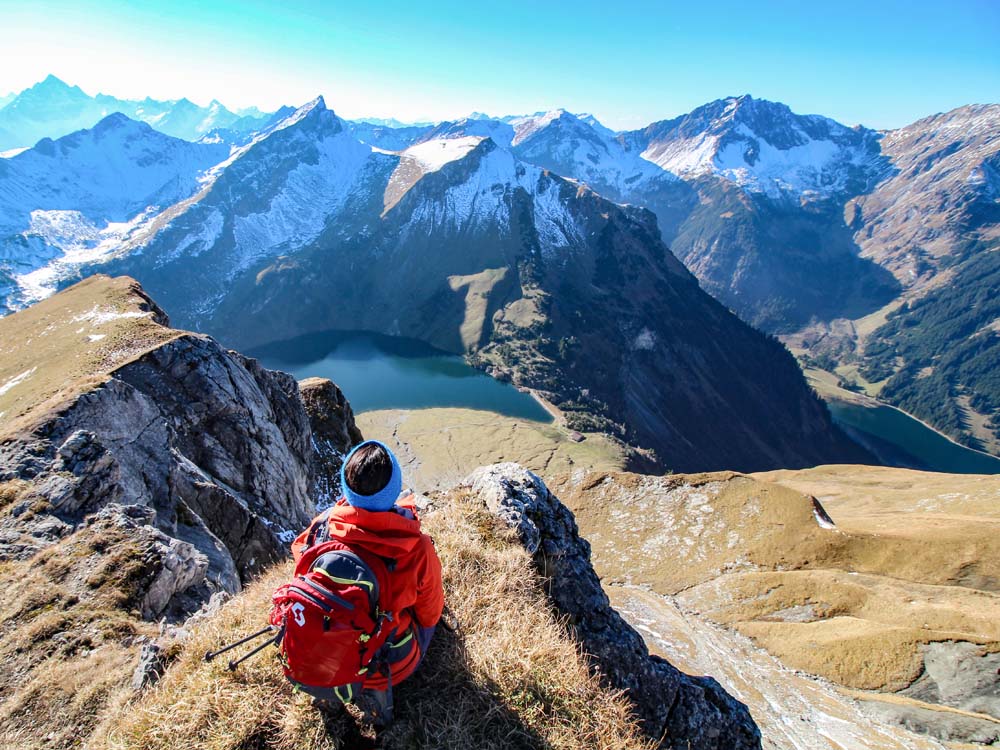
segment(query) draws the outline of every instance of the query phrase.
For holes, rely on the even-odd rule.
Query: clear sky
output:
[[[0,94],[21,90],[52,73],[90,93],[104,92],[124,98],[189,98],[204,105],[214,97],[231,107],[295,105],[324,93],[328,105],[346,117],[394,116],[404,120],[455,118],[477,110],[498,116],[559,108],[592,113],[612,128],[633,128],[683,113],[712,99],[745,93],[787,103],[797,112],[825,114],[846,123],[887,129],[971,102],[1000,102],[1000,0],[873,0],[734,2],[727,0],[522,2],[436,2],[432,0],[337,1],[177,0],[167,2],[0,0]]]

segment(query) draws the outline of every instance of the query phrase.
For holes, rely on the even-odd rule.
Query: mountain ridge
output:
[[[719,466],[726,460],[748,468],[862,457],[832,425],[828,414],[806,388],[785,351],[743,327],[699,290],[696,282],[659,239],[654,215],[647,210],[613,204],[580,183],[519,160],[513,152],[479,136],[423,142],[394,153],[359,142],[353,130],[317,98],[237,150],[203,177],[199,193],[144,221],[103,263],[79,266],[78,274],[100,270],[137,275],[186,327],[212,332],[239,346],[253,345],[326,328],[364,329],[419,338],[447,351],[464,354],[485,371],[542,392],[583,429],[600,429],[656,450],[670,466]],[[729,440],[695,425],[717,422],[727,410],[741,437]],[[776,379],[765,386],[755,374],[742,396],[748,365]],[[711,342],[719,336],[734,340],[730,353]],[[692,383],[701,379],[707,398]]]

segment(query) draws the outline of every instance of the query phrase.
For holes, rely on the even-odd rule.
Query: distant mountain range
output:
[[[90,128],[107,115],[120,112],[133,119],[148,123],[162,133],[187,140],[209,137],[236,139],[265,125],[274,116],[254,109],[234,113],[215,100],[205,108],[187,100],[159,101],[148,98],[141,100],[123,100],[103,94],[90,96],[76,86],[71,86],[51,75],[39,83],[19,93],[0,100],[0,152],[33,146],[42,138],[56,138],[78,130]]]
[[[645,251],[678,256],[711,294],[752,324],[782,336],[807,362],[824,367],[977,447],[1000,450],[1000,341],[997,246],[1000,235],[1000,105],[969,106],[889,132],[847,127],[825,117],[795,114],[785,105],[742,96],[712,102],[681,117],[629,132],[613,132],[592,117],[560,111],[496,118],[478,114],[457,122],[410,125],[389,121],[342,121],[319,102],[269,115],[205,108],[185,119],[190,102],[152,103],[115,117],[0,162],[0,304],[13,309],[99,267],[134,272],[182,324],[231,336],[244,345],[343,322],[327,291],[347,282],[331,270],[330,259],[349,257],[408,268],[385,288],[425,310],[401,317],[385,310],[352,322],[386,332],[412,332],[453,351],[469,351],[509,375],[510,358],[498,357],[505,320],[553,322],[541,308],[564,296],[551,269],[577,245],[609,274],[622,257],[599,249],[604,230],[582,218],[579,206],[602,197],[604,222],[628,222]],[[0,133],[25,120],[57,131],[99,101],[50,77],[0,109]],[[601,419],[633,428],[642,418],[625,419],[626,405],[659,426],[664,406],[631,403],[628,388],[591,401]],[[319,309],[301,302],[282,310],[279,301],[312,284]],[[535,347],[517,360],[535,362],[534,376],[559,359]],[[408,290],[446,278],[448,287],[419,302]],[[556,344],[565,356],[579,339],[575,325],[565,326]],[[108,175],[93,188],[73,188],[91,171]],[[171,141],[161,131],[184,120],[184,141]],[[592,290],[584,284],[573,290],[590,302]],[[525,253],[543,260],[523,269]],[[649,321],[653,312],[636,313],[635,321]]]

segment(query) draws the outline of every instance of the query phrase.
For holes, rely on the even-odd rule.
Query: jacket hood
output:
[[[389,558],[399,558],[413,551],[420,541],[421,530],[412,495],[397,501],[396,506],[411,513],[403,515],[394,511],[370,511],[350,505],[344,497],[330,510],[329,523],[332,537],[340,540],[349,546],[356,546],[379,556]]]

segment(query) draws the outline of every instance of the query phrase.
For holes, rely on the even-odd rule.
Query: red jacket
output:
[[[397,613],[395,625],[397,643],[408,637],[414,643],[407,656],[391,665],[394,684],[406,678],[414,671],[421,657],[411,626],[428,627],[436,625],[440,618],[444,603],[440,562],[430,537],[422,532],[412,494],[397,501],[395,506],[413,515],[412,519],[394,510],[374,512],[351,506],[343,497],[328,511],[318,517],[292,543],[291,550],[297,563],[302,551],[312,544],[317,530],[325,521],[331,539],[335,539],[354,549],[364,550],[394,563],[389,565],[389,598],[382,597],[379,608]],[[365,681],[365,687],[384,690],[386,680],[374,674]]]

